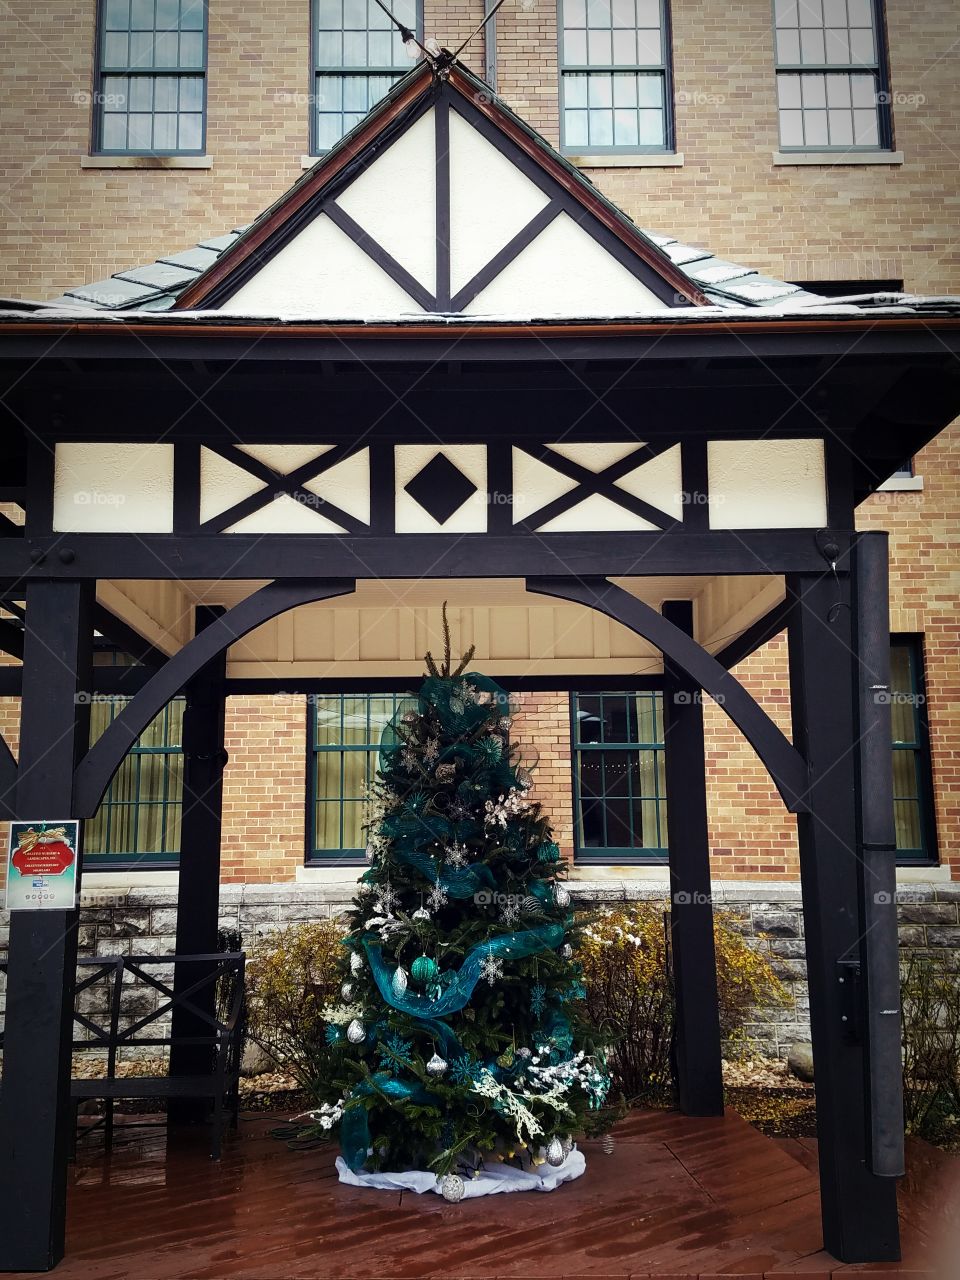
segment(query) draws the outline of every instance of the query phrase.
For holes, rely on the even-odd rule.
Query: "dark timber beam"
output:
[[[715,655],[718,662],[728,670],[734,667],[783,631],[788,624],[791,602],[786,598],[749,627],[736,639]]]
[[[154,645],[128,623],[118,617],[102,604],[96,603],[93,609],[94,628],[113,644],[143,665],[156,669],[165,664],[169,656]]]
[[[817,1110],[821,1204],[825,1248],[844,1263],[895,1261],[900,1255],[895,1181],[870,1172],[865,1100],[865,1058],[860,981],[863,957],[863,926],[861,914],[861,868],[858,848],[857,705],[859,698],[859,672],[854,653],[850,582],[824,574],[792,576],[786,585],[795,605],[789,628],[790,681],[794,741],[809,762],[808,806],[797,817]]]
[[[17,776],[18,769],[16,760],[5,738],[0,734],[0,821],[6,821],[12,819],[15,815],[15,807]]]
[[[95,813],[110,781],[129,749],[163,707],[205,666],[237,640],[272,618],[298,606],[352,593],[355,588],[354,580],[315,580],[302,582],[272,581],[214,620],[166,662],[115,718],[80,763],[76,772],[76,795],[79,814],[88,818]]]
[[[70,568],[75,576],[114,579],[305,579],[321,577],[439,578],[567,575],[575,577],[644,575],[653,576],[815,572],[824,565],[812,530],[766,530],[653,533],[621,532],[546,534],[427,534],[343,536],[323,535],[142,535],[108,534],[56,535],[0,542],[0,579],[62,578]],[[845,572],[850,532],[831,531],[841,549],[837,570]],[[73,556],[65,567],[60,553]]]
[[[896,837],[894,811],[890,684],[890,638],[888,572],[888,534],[880,532],[861,533],[855,547],[855,646],[858,659],[859,705],[857,766],[859,774],[859,819],[864,1017],[866,1085],[868,1109],[868,1158],[871,1171],[878,1176],[897,1177],[904,1175],[904,1141],[896,871]]]
[[[176,941],[176,955],[203,955],[217,953],[218,930],[223,778],[225,764],[224,727],[226,650],[222,650],[186,683],[182,740],[184,767]],[[190,1007],[175,1005],[172,1016],[171,1076],[201,1076],[212,1072],[210,1044],[188,1042],[209,1035],[211,1026]],[[183,1098],[170,1100],[167,1116],[172,1123],[202,1123],[209,1106],[202,1100]],[[197,964],[175,966],[174,995],[181,995],[204,976]],[[194,995],[190,1003],[211,1018],[215,1012],[215,986],[211,983]],[[198,634],[215,621],[222,611],[198,606],[196,610],[196,630]]]
[[[68,1153],[71,1123],[70,1076],[78,912],[74,911],[19,911],[12,913],[9,945],[3,1078],[0,1093],[0,1270],[39,1271],[51,1269],[63,1257]],[[64,818],[76,813],[73,792],[74,765],[89,733],[89,704],[75,696],[89,685],[93,584],[39,582],[28,585],[18,787],[15,811],[19,819]]]
[[[679,1106],[683,1114],[699,1116],[723,1115],[724,1099],[708,831],[702,691],[696,682],[666,658],[663,704],[670,884],[670,931],[675,1003],[674,1044]],[[691,601],[666,601],[662,609],[664,618],[687,636],[693,636],[693,606]]]
[[[694,640],[643,601],[604,578],[570,578],[527,578],[527,591],[576,602],[603,613],[649,641],[711,696],[743,733],[767,769],[788,809],[795,813],[806,806],[807,772],[803,757],[740,683]]]

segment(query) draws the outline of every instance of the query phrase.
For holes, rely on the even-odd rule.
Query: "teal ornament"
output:
[[[436,962],[428,956],[422,955],[414,960],[411,966],[411,975],[416,982],[423,984],[431,983],[436,977],[438,971]]]
[[[541,844],[537,850],[537,857],[542,862],[548,863],[558,861],[561,853],[555,842],[548,841]]]

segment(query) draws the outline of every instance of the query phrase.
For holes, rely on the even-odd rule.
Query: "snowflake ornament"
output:
[[[500,979],[504,977],[503,962],[490,951],[484,959],[480,972],[480,977],[488,982],[491,987]]]
[[[438,878],[433,888],[427,897],[427,901],[430,907],[435,911],[448,904],[448,895],[447,891],[441,884]]]
[[[468,851],[465,845],[455,841],[452,845],[448,845],[444,847],[445,860],[450,867],[460,868],[466,865],[468,861]]]

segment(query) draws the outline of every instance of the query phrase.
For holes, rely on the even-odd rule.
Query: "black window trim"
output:
[[[924,633],[894,632],[891,636],[891,647],[899,642],[909,648],[914,691],[920,697],[915,712],[918,732],[917,747],[913,749],[919,757],[918,795],[921,836],[924,845],[922,857],[901,857],[898,850],[896,862],[898,867],[936,867],[940,865],[931,743],[928,714],[929,700],[927,693],[925,639]]]

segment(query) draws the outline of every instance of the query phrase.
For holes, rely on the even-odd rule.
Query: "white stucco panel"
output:
[[[238,503],[266,488],[265,483],[241,467],[202,445],[200,463],[200,521],[204,522],[214,518]]]
[[[677,520],[682,520],[684,511],[681,464],[681,449],[679,445],[675,445],[616,481],[615,485],[635,497],[654,506],[670,515]]]
[[[367,168],[337,200],[337,204],[403,267],[431,292],[435,291],[436,275],[436,160],[434,111],[430,110],[418,120]]]
[[[370,473],[369,450],[365,448],[334,465],[317,477],[304,483],[302,487],[320,498],[333,503],[345,512],[366,523],[370,524]]]
[[[344,529],[322,514],[320,510],[284,494],[279,494],[262,507],[231,526],[226,532],[233,533],[257,533],[270,534],[301,533],[343,533]]]
[[[765,440],[716,440],[708,442],[708,465],[709,523],[713,529],[778,528],[819,528],[827,523],[824,444],[820,439]]]
[[[544,462],[533,457],[521,449],[514,447],[512,451],[513,493],[512,523],[516,524],[529,519],[534,513],[576,487],[577,482],[557,471]]]
[[[563,212],[466,307],[466,313],[476,315],[494,314],[506,318],[545,318],[620,317],[666,310],[667,306],[572,219]]]
[[[644,442],[634,440],[626,443],[589,442],[583,443],[557,443],[549,446],[553,451],[584,468],[597,474],[618,462],[640,448]]]
[[[394,451],[395,462],[396,526],[397,533],[462,533],[485,532],[487,527],[486,447],[480,445],[397,445]],[[442,453],[469,480],[477,487],[475,492],[442,524],[420,505],[404,488],[438,453]]]
[[[627,530],[657,530],[656,525],[629,511],[601,495],[594,494],[562,514],[537,527],[539,532],[575,532]]]
[[[281,316],[285,318],[306,317],[317,319],[385,319],[424,314],[422,308],[325,215],[321,213],[275,255],[219,309],[225,314]]]
[[[312,461],[321,457],[333,447],[332,445],[251,444],[237,445],[239,450],[281,474],[285,475]]]
[[[454,293],[467,284],[550,200],[543,192],[455,111],[450,111],[450,169],[451,287]]]
[[[55,446],[53,530],[67,532],[116,532],[169,533],[173,527],[173,446],[168,444],[113,443],[60,443]]]

